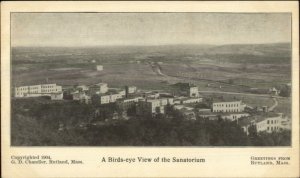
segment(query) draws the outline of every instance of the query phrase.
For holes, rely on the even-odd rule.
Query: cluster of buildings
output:
[[[173,107],[175,109],[181,111],[186,119],[195,120],[197,118],[210,119],[208,120],[224,119],[237,122],[244,130],[248,135],[250,126],[254,126],[258,132],[265,131],[269,133],[283,129],[290,129],[291,125],[290,120],[283,116],[283,114],[271,112],[270,113],[266,107],[264,107],[253,114],[253,112],[246,112],[244,109],[248,107],[240,100],[232,100],[214,99],[208,103],[207,107],[194,107],[199,103],[204,103],[203,98],[199,96],[198,86],[187,83],[180,83],[180,91],[178,95],[173,94],[160,91],[147,91],[139,90],[134,86],[126,86],[123,88],[109,88],[107,83],[96,83],[98,84],[86,85],[79,85],[75,87],[65,88],[56,84],[43,84],[37,85],[16,87],[14,95],[16,98],[45,96],[51,97],[51,100],[63,100],[70,96],[70,99],[82,102],[88,104],[96,100],[101,105],[112,103],[116,103],[118,107],[122,108],[124,112],[123,115],[126,115],[127,110],[133,107],[135,108],[136,115],[143,116],[152,116],[158,114],[164,114],[168,105]],[[117,118],[116,113],[114,118]]]
[[[220,101],[216,100],[218,101],[213,101],[211,105],[211,109],[199,109],[199,117],[206,118],[211,119],[209,120],[219,119],[219,118],[237,122],[248,135],[250,126],[253,126],[257,132],[265,132],[269,133],[274,132],[285,129],[291,130],[291,121],[288,117],[283,115],[283,113],[276,113],[268,110],[268,106],[263,106],[260,108],[248,108],[248,112],[245,112],[246,104],[242,103],[242,101],[232,101],[228,100],[224,101]]]

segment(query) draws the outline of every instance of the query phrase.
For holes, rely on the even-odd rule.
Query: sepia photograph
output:
[[[223,12],[99,12],[95,13],[85,12],[10,12],[10,67],[11,72],[10,85],[10,134],[11,146],[93,146],[168,147],[263,147],[292,146],[292,117],[292,13],[275,12],[255,13]]]

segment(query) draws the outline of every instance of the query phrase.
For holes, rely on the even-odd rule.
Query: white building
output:
[[[89,87],[89,89],[92,95],[93,94],[103,94],[107,92],[108,90],[108,84],[106,83],[99,83],[94,85],[93,85]]]
[[[161,113],[165,113],[165,106],[169,104],[173,104],[173,98],[164,98],[160,99],[152,99],[140,100],[137,105],[137,114],[140,115],[149,114],[153,114],[157,113],[157,111]]]
[[[184,104],[194,103],[198,103],[202,102],[202,98],[185,98],[181,100],[181,103]]]
[[[110,103],[110,95],[101,95],[100,98],[100,103],[102,104],[106,104]]]
[[[118,95],[119,93],[123,98],[126,94],[126,91],[122,89],[118,91]]]
[[[103,66],[101,65],[97,65],[96,67],[97,71],[102,71],[103,70]]]
[[[138,96],[130,98],[125,98],[120,101],[120,102],[127,103],[134,102],[138,102],[140,100],[144,100],[142,97]]]
[[[213,102],[212,105],[212,111],[215,112],[243,112],[246,105],[241,102],[243,101],[221,101],[219,102]]]
[[[119,93],[115,93],[117,94],[111,94],[110,97],[110,103],[116,102],[117,99],[119,99],[123,97],[124,96]]]
[[[199,94],[198,87],[194,86],[190,86],[189,91],[189,97],[199,97]]]
[[[184,105],[174,105],[174,109],[181,110],[183,109],[191,111],[191,110],[195,110],[194,109],[193,107],[189,107]]]
[[[51,96],[51,93],[58,93],[62,92],[62,86],[61,86],[54,84],[43,84],[39,85],[25,86],[15,87],[15,97],[30,97],[47,96]]]
[[[106,94],[100,95],[100,103],[103,104],[113,103],[115,102],[119,99],[124,98],[122,97],[124,96],[119,93],[114,93],[110,94]]]
[[[137,87],[133,86],[127,86],[125,87],[126,93],[127,94],[132,94],[136,92],[137,91]]]
[[[265,131],[269,133],[273,132],[278,131],[281,129],[282,125],[282,114],[274,114],[276,115],[265,117],[267,118],[262,117],[257,119],[256,122],[256,128],[257,132],[260,132]]]
[[[147,91],[142,94],[144,98],[149,98],[156,99],[160,97],[160,94],[157,92],[149,91]]]

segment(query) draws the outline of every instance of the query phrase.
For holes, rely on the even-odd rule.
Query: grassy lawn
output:
[[[273,110],[276,112],[280,112],[285,114],[290,117],[291,115],[291,98],[280,98],[276,99],[278,100],[278,106]]]

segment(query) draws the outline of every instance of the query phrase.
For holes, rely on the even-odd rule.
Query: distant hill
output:
[[[205,54],[242,54],[249,55],[268,56],[273,56],[290,57],[291,55],[291,45],[288,43],[275,43],[273,44],[241,44],[225,45],[217,46],[210,48],[205,51]]]
[[[47,62],[62,61],[81,62],[95,59],[99,61],[115,61],[134,60],[167,61],[180,61],[189,59],[190,61],[199,60],[199,57],[226,62],[233,62],[238,63],[242,62],[261,63],[286,63],[290,61],[291,51],[291,45],[288,43],[277,43],[275,44],[240,44],[218,45],[208,45],[204,44],[198,45],[189,45],[185,44],[179,45],[145,46],[106,46],[84,47],[16,47],[12,48],[12,57],[14,62],[36,62],[49,61]]]

